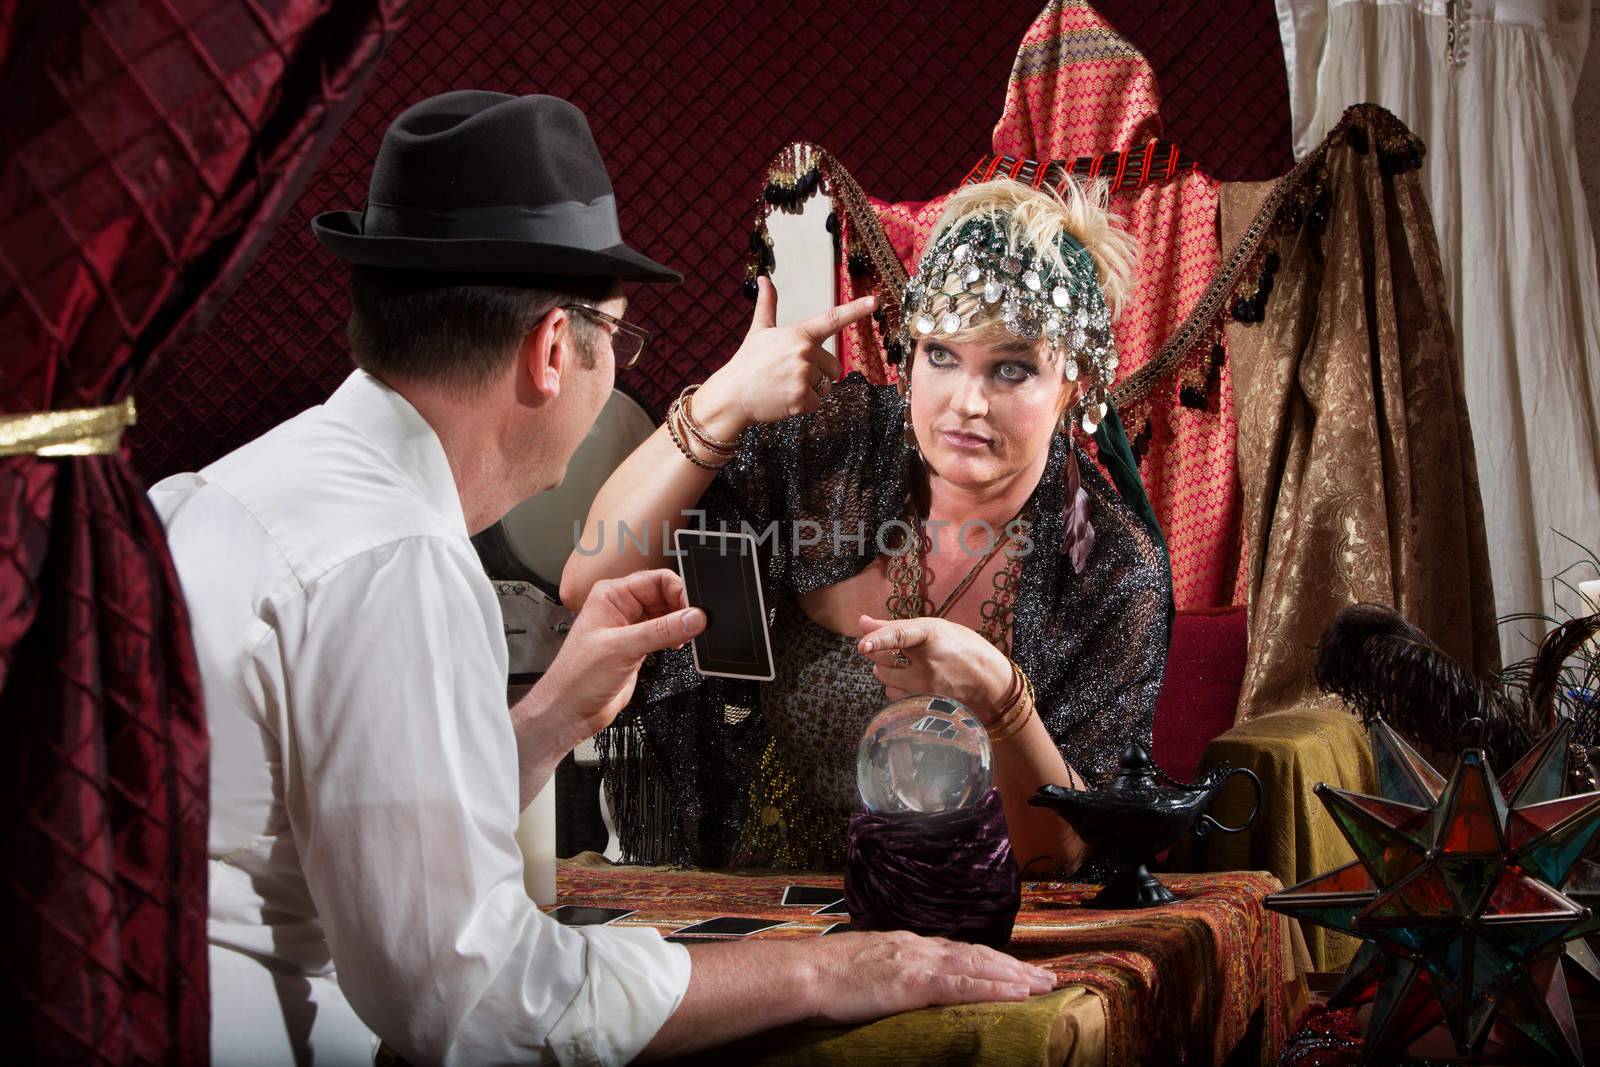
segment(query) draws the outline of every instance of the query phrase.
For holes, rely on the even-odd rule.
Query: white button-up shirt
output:
[[[329,399],[199,472],[170,477],[152,489],[187,600],[201,672],[211,744],[209,935],[215,1064],[370,1064],[378,1035],[414,1063],[623,1063],[638,1053],[677,1006],[689,981],[689,953],[646,928],[565,928],[539,912],[526,896],[514,830],[520,810],[516,744],[506,705],[507,654],[499,606],[470,542],[453,477],[438,437],[404,398],[359,370]]]

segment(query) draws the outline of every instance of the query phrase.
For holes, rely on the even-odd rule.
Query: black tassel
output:
[[[673,825],[668,816],[668,793],[664,779],[636,718],[625,714],[595,737],[603,784],[624,863],[671,864],[674,844]]]
[[[1307,225],[1314,233],[1321,234],[1326,228],[1330,219],[1330,208],[1328,192],[1324,190],[1313,204],[1306,218]]]
[[[1218,343],[1213,345],[1209,355],[1206,377],[1203,383],[1198,387],[1186,385],[1180,388],[1179,400],[1182,405],[1191,409],[1206,410],[1210,407],[1210,399],[1216,396],[1220,385],[1220,370],[1225,360],[1225,349]]]
[[[1130,444],[1130,448],[1136,463],[1141,465],[1148,450],[1152,437],[1152,419],[1147,416],[1142,427],[1134,437]]]

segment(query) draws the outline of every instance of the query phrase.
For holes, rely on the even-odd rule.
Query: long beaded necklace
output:
[[[907,513],[906,524],[910,531],[910,544],[905,552],[891,557],[887,569],[891,592],[885,605],[892,619],[903,619],[928,616],[943,618],[991,560],[1014,540],[1026,536],[1031,526],[1031,513],[1027,505],[1005,526],[1006,533],[968,572],[936,610],[922,592],[925,575],[924,553],[925,548],[921,524],[914,512]],[[1000,651],[1008,654],[1016,597],[1022,566],[1022,554],[1008,555],[1007,564],[993,575],[991,595],[980,605],[980,634]]]

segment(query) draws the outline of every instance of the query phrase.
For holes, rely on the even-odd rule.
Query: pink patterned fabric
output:
[[[994,131],[994,151],[1027,159],[1070,159],[1157,139],[1160,135],[1159,92],[1153,71],[1138,50],[1084,0],[1052,0],[1025,34],[1012,73],[1003,113]]]
[[[1242,542],[1235,442],[1237,428],[1229,368],[1225,360],[1205,408],[1192,408],[1179,402],[1185,376],[1173,375],[1142,406],[1149,435],[1140,455],[1140,472],[1169,546],[1176,605],[1180,611],[1243,602],[1243,588],[1236,583]],[[1113,208],[1126,219],[1141,246],[1137,285],[1115,329],[1121,360],[1118,374],[1124,376],[1147,364],[1195,308],[1197,300],[1221,264],[1216,229],[1219,183],[1196,171],[1167,183],[1112,197]],[[1144,434],[1138,418],[1122,412],[1129,435],[1137,439]]]

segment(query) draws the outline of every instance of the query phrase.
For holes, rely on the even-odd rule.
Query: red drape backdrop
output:
[[[0,922],[8,957],[0,971],[0,1058],[23,1063],[192,1064],[209,1060],[205,934],[207,773],[204,719],[187,618],[159,525],[125,452],[76,458],[0,457],[0,822],[5,863],[0,880]],[[0,411],[0,416],[99,407],[128,396],[163,345],[202,326],[245,270],[346,116],[397,23],[401,0],[117,0],[113,2],[0,0]]]

